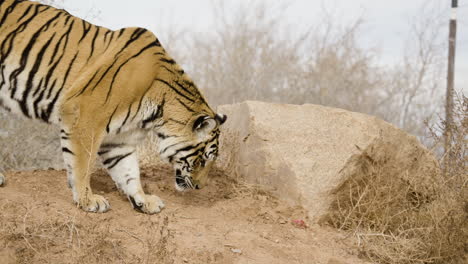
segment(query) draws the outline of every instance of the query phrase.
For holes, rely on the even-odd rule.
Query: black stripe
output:
[[[97,75],[99,72],[99,70],[95,72],[95,73],[85,86],[83,86],[83,88],[81,90],[70,97],[67,99],[71,99],[71,98],[79,96],[85,92],[85,91]]]
[[[87,61],[88,61],[88,63],[91,58],[94,52],[95,47],[95,43],[97,38],[99,34],[100,29],[98,26],[97,29],[92,41],[91,47],[91,51]]]
[[[176,96],[176,100],[182,105],[190,112],[194,113],[196,111],[194,110],[190,107],[184,103],[178,98]]]
[[[11,31],[3,41],[0,47],[0,65],[3,65],[13,48],[14,39],[18,36],[18,33],[23,31],[26,27],[34,18],[38,13],[39,11],[39,6],[36,6],[36,8],[33,15],[27,20],[20,25],[13,31]],[[13,98],[16,92],[16,84],[11,84],[11,81],[10,83],[12,87],[11,90],[11,97]],[[0,88],[4,84],[6,79],[3,75],[3,67],[2,72],[2,82],[0,86]]]
[[[147,92],[151,89],[152,85],[152,83],[145,91],[141,97],[140,98],[138,106],[136,111],[133,117],[132,118],[132,122],[135,119],[138,114],[140,109],[142,105],[142,102]],[[165,97],[165,94],[163,94],[163,101]]]
[[[42,114],[41,119],[47,122],[49,122],[50,117],[52,113],[54,107],[63,89],[63,87],[59,89],[55,95],[51,103],[47,106],[47,110],[46,112]]]
[[[104,35],[104,42],[108,41],[107,40],[108,34],[109,34],[113,31],[110,30],[107,30]]]
[[[106,165],[110,164],[112,162],[114,163],[106,168],[109,169],[111,169],[117,165],[120,161],[133,154],[134,153],[132,150],[132,152],[122,155],[116,156],[112,158],[110,158],[104,161],[103,164]]]
[[[41,12],[39,13],[42,13],[50,9],[51,8],[53,8],[51,6],[43,5],[42,4],[39,6],[44,7],[44,9],[39,11]]]
[[[113,85],[118,74],[123,67],[124,66],[131,60],[139,56],[145,51],[148,49],[156,46],[156,44],[154,41],[143,48],[137,53],[131,57],[129,58],[119,66],[116,72],[114,73],[111,84],[110,85],[106,98],[105,102],[106,104],[110,96],[113,86]]]
[[[161,103],[157,108],[155,112],[153,109],[153,113],[147,118],[143,120],[142,121],[142,128],[146,128],[146,126],[147,124],[152,122],[156,120],[157,119],[161,118],[163,115],[163,108],[165,104],[165,99],[163,96],[163,99]]]
[[[110,117],[106,127],[107,134],[108,133],[110,132],[110,124],[114,115],[116,112],[119,106],[118,104],[117,106],[114,110]]]
[[[162,139],[165,139],[169,137],[169,136],[166,135],[162,133],[157,133],[157,136]]]
[[[64,25],[67,25],[69,21],[72,17],[67,11],[66,14],[67,12],[67,16],[65,20]],[[74,20],[71,22],[74,23]]]
[[[74,153],[69,149],[65,147],[63,147],[62,150],[63,153],[68,153],[72,155],[74,155]]]
[[[65,50],[66,47],[68,42],[68,37],[73,27],[74,23],[74,21],[73,20],[69,27],[67,31],[63,34],[57,43],[54,49],[54,51],[49,62],[49,64],[50,66],[53,62],[55,58],[59,48],[64,38],[66,37],[66,43],[63,49],[61,50]],[[66,52],[63,52],[61,57],[59,58],[62,58],[65,53]],[[60,60],[61,59],[57,60],[60,61]]]
[[[17,23],[19,23],[30,11],[33,6],[34,5],[29,5],[27,9],[26,9],[23,14],[19,19],[18,17]]]
[[[98,155],[100,155],[100,156],[104,154],[108,153],[112,150],[108,149],[110,150],[106,150],[98,151]]]
[[[19,68],[18,68],[12,72],[9,79],[12,84],[13,89],[12,90],[12,96],[11,96],[13,99],[17,88],[17,82],[18,82],[17,78],[19,74],[24,71],[25,68],[27,63],[28,58],[33,46],[37,41],[37,39],[43,30],[47,28],[53,21],[59,18],[61,14],[59,12],[58,14],[49,20],[35,32],[28,43],[24,49],[20,60],[20,64]]]
[[[104,70],[104,72],[96,83],[91,90],[92,91],[94,91],[96,87],[97,87],[107,74],[113,67],[120,57],[121,56],[117,56],[109,67],[108,66],[105,72]]]
[[[34,63],[32,68],[29,73],[27,81],[25,90],[23,93],[22,98],[20,102],[20,107],[23,112],[25,116],[30,117],[29,110],[27,106],[27,102],[28,96],[30,92],[33,87],[33,79],[39,68],[43,58],[43,56],[46,50],[49,46],[51,42],[54,38],[56,33],[54,33],[50,39],[45,43],[39,52]]]
[[[168,83],[167,81],[166,81],[158,78],[154,80],[157,81],[164,83],[166,85],[178,94],[190,101],[193,102],[195,102],[195,100],[190,98],[182,93],[173,86]]]
[[[79,52],[77,52],[74,57],[70,63],[68,68],[64,76],[64,80],[63,80],[61,88],[58,90],[54,98],[47,108],[47,111],[41,115],[41,119],[42,119],[47,122],[48,122],[51,115],[54,107],[57,101],[59,96],[63,90],[64,88],[70,72],[73,66],[75,59],[76,59]]]
[[[175,75],[176,73],[170,69],[166,66],[164,65],[160,65],[160,67]]]
[[[129,45],[140,38],[144,33],[148,31],[147,29],[141,28],[137,28],[132,34],[130,38],[117,54],[117,55],[124,51]],[[120,33],[119,36],[120,38]]]
[[[119,39],[126,30],[126,28],[123,28],[119,30],[119,34],[118,37]]]
[[[126,146],[125,144],[119,143],[105,143],[107,144],[102,144],[100,148],[102,149],[103,148],[118,148]]]
[[[78,44],[81,43],[81,42],[86,36],[89,32],[92,26],[92,25],[88,23],[84,20],[82,20],[83,33],[82,36],[78,42]]]
[[[186,160],[189,158],[193,156],[199,155],[201,151],[202,152],[203,152],[203,148],[199,148],[197,149],[193,152],[181,158],[181,160],[187,161]]]
[[[105,49],[106,51],[108,49],[110,45],[113,41],[113,36],[114,38],[115,31],[111,31],[111,35],[108,43]]]
[[[183,144],[188,142],[186,141],[181,141],[183,142],[178,142],[170,145],[166,147],[161,151],[160,150],[160,154],[163,154],[164,153],[169,149],[176,146],[177,145]]]
[[[7,8],[6,9],[4,14],[1,20],[0,21],[0,25],[4,25],[5,20],[7,19],[8,15],[12,13],[12,12],[19,3],[21,3],[21,1],[13,1],[12,5]]]
[[[131,113],[132,104],[130,104],[128,109],[127,114],[124,120],[119,128],[117,133],[120,133],[121,129],[123,128],[127,121]]]
[[[160,61],[168,63],[172,65],[176,64],[175,60],[171,59],[169,59],[164,57],[160,59]]]
[[[126,185],[127,185],[131,182],[129,181],[136,180],[135,178],[134,178],[130,178],[126,180]]]
[[[201,142],[195,145],[196,146],[190,145],[189,145],[180,149],[176,150],[175,153],[169,156],[168,159],[171,161],[175,155],[176,156],[179,153],[183,151],[188,151],[192,149],[198,149],[199,146],[205,143],[203,142]],[[162,152],[164,153],[169,147],[168,147]]]
[[[37,86],[38,87],[37,91],[40,91],[39,96],[35,99],[33,104],[34,116],[37,117],[39,116],[39,108],[38,106],[40,102],[43,98],[46,91],[45,89],[41,89],[42,87],[42,80],[43,82],[42,78],[40,82]],[[35,96],[33,93],[33,97]]]
[[[186,123],[172,118],[170,118],[167,120],[172,121],[174,122],[182,125],[186,125]]]

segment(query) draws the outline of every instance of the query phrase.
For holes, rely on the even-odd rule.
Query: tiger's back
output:
[[[135,209],[150,214],[158,212],[165,206],[157,196],[145,194],[141,186],[136,146],[150,130],[159,136],[160,157],[174,166],[176,189],[183,190],[189,188],[198,189],[217,156],[218,148],[219,127],[227,118],[217,114],[211,109],[194,83],[173,59],[169,56],[153,33],[143,28],[125,28],[115,31],[91,24],[64,11],[34,2],[21,0],[0,0],[0,106],[13,113],[59,125],[61,129],[60,136],[64,160],[74,201],[84,210],[94,212],[106,212],[110,206],[105,198],[92,192],[90,185],[90,163],[99,156],[119,189],[126,195]],[[0,186],[5,181],[0,173]]]
[[[133,44],[136,48],[150,49],[160,46],[158,40],[151,32],[141,28],[126,28],[116,31],[94,25],[71,15],[67,12],[34,2],[10,0],[1,1],[0,10],[1,29],[0,34],[0,103],[8,110],[32,118],[38,118],[46,122],[58,123],[58,106],[63,102],[65,93],[76,96],[85,93],[87,88],[94,91],[98,85],[102,87],[104,82],[115,81],[119,77],[117,71],[122,69],[125,62],[142,50],[130,50]],[[90,87],[80,87],[76,83],[81,82],[89,82]],[[115,87],[111,87],[108,91],[109,95]],[[132,85],[137,88],[142,85]],[[152,65],[147,65],[150,70]],[[118,93],[123,91],[114,91]]]

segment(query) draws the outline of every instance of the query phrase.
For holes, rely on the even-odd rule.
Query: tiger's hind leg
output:
[[[140,180],[140,173],[136,151],[135,147],[121,143],[112,143],[106,142],[101,147],[98,153],[102,159],[104,167],[106,168],[117,186],[128,198],[135,210],[145,213],[150,214],[158,213],[164,208],[164,204],[158,196],[145,194],[142,188]]]
[[[64,118],[62,126],[61,141],[64,160],[67,169],[68,177],[68,183],[72,190],[75,203],[82,209],[86,211],[102,213],[108,211],[110,208],[108,201],[102,196],[93,193],[90,184],[90,177],[93,170],[102,136],[94,130],[86,128],[92,127],[91,123],[81,124],[77,124],[73,122],[69,122]]]

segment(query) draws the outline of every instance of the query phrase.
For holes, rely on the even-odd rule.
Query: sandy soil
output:
[[[66,186],[66,173],[62,171],[40,171],[7,173],[7,186],[0,188],[0,263],[201,263],[336,263],[365,263],[355,256],[355,252],[345,236],[329,228],[309,224],[305,212],[301,208],[290,206],[264,191],[228,180],[219,172],[213,172],[211,184],[202,190],[179,193],[174,190],[171,170],[167,166],[142,169],[142,178],[147,192],[159,195],[166,202],[166,207],[160,214],[149,216],[134,211],[125,197],[118,192],[109,176],[99,171],[94,174],[92,184],[95,192],[105,195],[111,204],[111,210],[103,214],[84,213],[73,205],[70,191]],[[294,225],[293,220],[303,220],[309,227]]]

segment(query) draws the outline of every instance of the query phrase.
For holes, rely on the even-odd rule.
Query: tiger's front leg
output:
[[[99,154],[102,159],[103,163],[117,186],[128,198],[135,210],[149,214],[154,214],[159,212],[164,208],[164,204],[158,196],[145,194],[142,188],[140,178],[140,173],[137,155],[135,147],[124,143],[118,143],[106,142],[100,147]]]
[[[68,183],[72,190],[75,203],[82,209],[86,211],[102,213],[108,211],[110,208],[109,202],[102,196],[93,193],[90,184],[90,177],[93,170],[97,155],[97,151],[102,140],[100,134],[90,129],[80,129],[80,127],[86,127],[90,125],[86,123],[86,126],[77,125],[71,126],[62,126],[61,138],[62,150],[64,158],[64,162],[66,166],[68,175]]]

